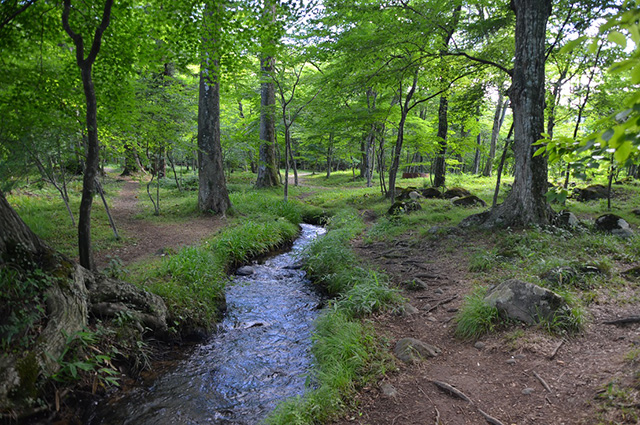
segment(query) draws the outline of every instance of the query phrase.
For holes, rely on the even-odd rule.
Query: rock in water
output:
[[[236,274],[240,276],[249,276],[255,273],[255,271],[253,267],[249,266],[245,266],[241,267],[236,270]]]
[[[528,324],[534,324],[546,319],[551,320],[559,315],[564,315],[568,310],[568,306],[563,298],[552,291],[536,285],[516,279],[510,279],[490,289],[484,299],[489,305],[495,307],[510,318],[522,321]]]

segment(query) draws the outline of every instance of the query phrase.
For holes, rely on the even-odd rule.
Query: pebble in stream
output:
[[[302,235],[294,244],[291,251],[268,259],[263,265],[253,265],[253,273],[247,276],[237,277],[227,289],[227,314],[220,326],[221,330],[209,342],[198,347],[188,360],[183,361],[172,371],[158,378],[151,387],[137,389],[123,397],[103,402],[95,408],[90,425],[134,424],[139,425],[181,424],[188,425],[213,424],[254,424],[260,422],[281,400],[304,393],[306,377],[312,360],[310,352],[313,323],[319,313],[320,296],[305,278],[304,272],[295,268],[298,253],[325,230],[317,226],[303,225]]]

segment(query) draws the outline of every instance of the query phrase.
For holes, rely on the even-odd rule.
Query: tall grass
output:
[[[400,302],[401,298],[396,290],[390,288],[388,279],[382,274],[362,266],[360,261],[349,248],[349,241],[363,231],[363,223],[353,211],[343,211],[329,221],[330,232],[312,245],[307,254],[306,268],[312,280],[323,287],[334,299],[322,317],[318,320],[313,351],[315,362],[309,383],[310,389],[304,396],[289,400],[279,406],[267,419],[268,424],[307,424],[322,423],[334,418],[349,405],[351,398],[359,388],[385,374],[392,365],[387,349],[383,347],[374,330],[359,319],[372,313],[390,308]]]

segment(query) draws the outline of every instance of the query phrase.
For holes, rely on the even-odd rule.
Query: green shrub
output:
[[[455,332],[457,336],[466,339],[476,339],[488,332],[492,332],[500,318],[498,309],[487,304],[484,299],[486,292],[486,288],[476,287],[470,294],[466,296],[462,306],[456,317],[457,328]]]

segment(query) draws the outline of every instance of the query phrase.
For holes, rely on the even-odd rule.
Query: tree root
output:
[[[537,372],[533,371],[533,375],[538,379],[543,386],[547,392],[551,393],[552,392],[550,387],[546,382]]]
[[[606,321],[602,323],[604,324],[613,325],[620,325],[634,323],[640,323],[640,316],[632,316],[624,318],[610,321]]]
[[[433,380],[432,382],[439,388],[444,391],[456,397],[468,402],[472,406],[476,407],[477,411],[482,415],[487,422],[492,425],[504,425],[501,421],[491,416],[482,410],[465,394],[451,385],[447,383],[439,381]],[[439,411],[438,413],[438,419],[439,417]],[[438,424],[437,420],[435,424]]]

